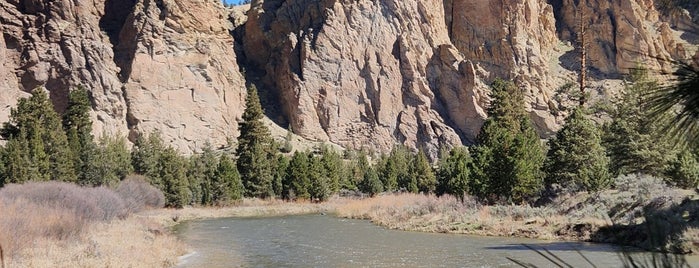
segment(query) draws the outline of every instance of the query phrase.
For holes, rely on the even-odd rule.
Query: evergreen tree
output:
[[[166,206],[173,207],[183,207],[191,202],[191,195],[186,174],[187,170],[187,162],[185,158],[179,155],[174,148],[165,146],[158,132],[149,134],[147,138],[143,135],[138,137],[132,149],[132,161],[135,172],[147,177],[153,185],[162,191],[166,199]]]
[[[412,156],[409,150],[404,145],[395,145],[392,149],[389,155],[382,160],[377,171],[380,175],[385,191],[392,191],[411,188],[411,180],[408,173],[410,163]]]
[[[374,168],[370,166],[364,174],[359,188],[362,192],[366,193],[373,197],[377,194],[383,192],[384,190],[383,186],[378,174]]]
[[[215,201],[212,194],[213,188],[213,180],[217,171],[219,160],[209,143],[207,143],[202,150],[201,154],[191,156],[187,173],[187,177],[189,181],[189,189],[192,196],[192,200],[195,204],[210,205],[214,204]]]
[[[472,160],[467,148],[457,147],[451,150],[448,155],[441,159],[437,175],[437,179],[438,181],[436,191],[437,195],[449,194],[463,200],[465,194],[469,193],[469,189],[471,173],[469,166]]]
[[[19,100],[16,108],[11,109],[10,121],[5,123],[0,131],[1,135],[8,141],[6,146],[10,149],[4,154],[5,166],[11,167],[5,171],[4,177],[7,182],[22,182],[30,180],[44,181],[49,179],[75,182],[77,178],[75,172],[73,158],[65,133],[61,125],[61,121],[45,91],[41,89],[35,89],[30,98],[23,98]]]
[[[543,177],[542,168],[545,157],[543,149],[538,137],[533,128],[524,108],[524,96],[522,91],[511,82],[496,79],[492,86],[492,101],[488,110],[488,117],[478,136],[477,145],[473,148],[474,154],[473,169],[474,181],[474,192],[484,197],[506,198],[514,202],[521,203],[536,195],[541,189],[543,185]]]
[[[602,145],[601,135],[600,131],[589,118],[584,108],[578,107],[567,117],[564,125],[555,138],[549,141],[550,146],[545,167],[547,173],[546,184],[556,183],[588,191],[596,191],[604,189],[610,186],[612,181],[609,172],[609,160]]]
[[[324,146],[321,151],[322,155],[320,160],[322,164],[323,168],[324,174],[328,181],[328,189],[330,194],[337,193],[340,189],[341,185],[340,185],[342,169],[342,165],[343,165],[341,157],[338,152],[328,146]]]
[[[88,185],[102,185],[114,187],[129,174],[133,172],[130,152],[126,144],[125,138],[121,136],[110,137],[106,135],[102,135],[99,140],[94,157],[91,165],[87,165],[83,171],[85,180],[84,183]]]
[[[415,178],[416,185],[418,189],[418,191],[427,194],[435,191],[437,180],[433,170],[430,163],[425,154],[423,150],[419,150],[417,154],[414,158],[410,166],[410,176]]]
[[[240,132],[237,151],[238,159],[236,162],[242,180],[245,187],[245,195],[252,197],[265,198],[273,196],[272,184],[275,161],[273,140],[269,131],[262,120],[263,118],[263,112],[257,92],[256,87],[252,86],[248,88],[246,100],[246,107],[242,117],[243,121],[239,123],[238,127]]]
[[[311,200],[323,201],[327,200],[330,194],[329,187],[328,179],[324,171],[323,163],[321,162],[321,158],[316,156],[312,156],[309,158],[308,171],[309,183],[310,183],[308,191]]]
[[[675,160],[671,164],[669,172],[668,172],[671,179],[670,182],[676,186],[689,189],[696,188],[699,184],[699,158],[689,150],[684,149],[680,152]]]
[[[673,154],[672,145],[662,138],[657,122],[650,114],[650,110],[644,109],[644,95],[658,87],[657,83],[648,79],[646,71],[641,69],[637,69],[632,72],[629,83],[624,89],[620,98],[614,103],[616,108],[610,114],[612,121],[605,126],[604,144],[610,159],[612,176],[635,173],[642,173],[657,176],[661,176],[666,169]]]
[[[83,185],[88,185],[97,186],[99,182],[104,178],[93,177],[98,174],[95,170],[99,164],[97,159],[98,149],[92,134],[92,122],[89,113],[91,106],[87,91],[82,87],[77,88],[69,93],[69,99],[67,109],[63,116],[63,128],[65,131],[78,178],[78,182]]]
[[[309,177],[309,153],[296,151],[291,159],[287,170],[287,174],[283,184],[283,197],[290,200],[301,199],[309,199],[310,195],[308,189],[311,183]]]
[[[212,199],[214,203],[219,205],[228,204],[236,200],[240,200],[243,196],[244,188],[234,162],[227,154],[223,154],[220,158],[212,183]]]
[[[185,158],[180,155],[173,147],[167,147],[162,153],[159,158],[158,165],[160,168],[159,176],[161,188],[166,199],[166,206],[180,208],[190,203],[191,201],[191,195],[188,190],[188,182],[186,174],[187,170],[187,163]]]
[[[274,175],[273,186],[274,195],[277,197],[282,197],[284,190],[284,182],[286,175],[286,173],[290,163],[290,159],[286,155],[280,154],[277,157],[276,166]]]

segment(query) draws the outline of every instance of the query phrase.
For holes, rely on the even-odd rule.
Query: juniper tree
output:
[[[670,165],[668,174],[671,178],[670,182],[676,186],[689,189],[696,188],[699,184],[699,160],[698,156],[689,150],[685,149],[678,154],[677,158],[672,161]]]
[[[86,178],[91,178],[85,182],[90,185],[98,185],[115,186],[129,174],[134,171],[131,161],[131,155],[126,143],[125,137],[119,136],[109,136],[105,134],[100,137],[98,141],[95,157],[92,165],[87,166],[86,174]]]
[[[359,185],[359,190],[370,195],[372,197],[379,193],[383,192],[384,188],[377,172],[373,167],[369,167],[364,174],[362,180]]]
[[[542,168],[545,157],[543,149],[538,136],[535,132],[524,108],[524,96],[522,90],[515,86],[512,82],[496,79],[492,86],[491,103],[488,109],[488,117],[478,136],[477,143],[473,148],[474,159],[472,168],[474,177],[474,193],[484,197],[505,198],[518,203],[524,202],[537,194],[543,186],[543,175]]]
[[[408,189],[411,181],[408,175],[409,167],[411,159],[411,154],[405,146],[401,145],[395,145],[387,156],[382,157],[381,163],[377,169],[377,173],[379,173],[385,191],[393,191],[398,190],[401,188]]]
[[[243,197],[244,188],[234,162],[227,154],[223,154],[220,158],[211,185],[211,193],[214,204],[222,205],[223,204],[228,204]]]
[[[72,155],[79,184],[96,186],[100,184],[104,178],[96,177],[100,175],[96,166],[99,165],[97,157],[98,149],[92,134],[92,121],[89,114],[91,106],[87,90],[81,86],[76,89],[69,92],[67,109],[63,115],[63,128],[65,131]]]
[[[166,205],[170,207],[181,207],[190,203],[191,199],[191,194],[188,189],[187,170],[187,161],[173,148],[169,146],[165,146],[160,136],[157,132],[151,134],[146,137],[142,135],[138,137],[132,149],[132,161],[135,172],[145,176],[149,179],[151,183],[162,191],[166,199]]]
[[[450,194],[462,200],[469,191],[471,172],[469,167],[472,161],[471,157],[467,149],[462,147],[457,147],[452,149],[449,153],[440,160],[437,176],[438,184],[437,182],[436,193],[437,195]]]
[[[4,171],[5,182],[23,182],[31,180],[57,180],[75,182],[77,178],[75,173],[73,157],[64,131],[61,125],[61,121],[45,91],[39,88],[32,90],[32,97],[19,99],[18,103],[16,108],[11,109],[9,122],[4,123],[0,133],[7,142],[6,147],[9,148],[4,155],[5,166],[11,167]]]
[[[320,157],[310,155],[307,171],[309,184],[308,187],[308,191],[309,195],[312,200],[323,201],[327,200],[330,194],[328,177],[324,171],[324,167]]]
[[[265,198],[273,196],[274,193],[272,187],[274,163],[275,161],[273,140],[269,131],[262,120],[263,118],[263,112],[255,85],[248,87],[246,101],[246,107],[242,117],[243,121],[239,123],[238,128],[240,132],[238,139],[238,146],[236,152],[238,158],[236,162],[241,178],[245,187],[245,195],[251,197]]]
[[[597,126],[589,118],[584,108],[578,107],[568,116],[562,129],[558,131],[557,136],[549,141],[549,149],[545,166],[547,172],[546,183],[551,184],[556,183],[582,190],[595,191],[605,189],[611,185],[611,177],[609,173],[609,159],[606,155],[604,147],[602,147],[601,132]]]
[[[279,154],[277,157],[275,171],[274,169],[273,189],[275,197],[283,197],[284,187],[284,182],[286,175],[286,173],[290,163],[289,157],[283,154]]]
[[[429,193],[434,192],[437,182],[436,177],[430,163],[425,154],[423,150],[419,150],[411,162],[409,176],[414,178],[418,191],[426,194]]]
[[[310,196],[308,189],[311,183],[309,177],[309,153],[305,152],[296,151],[290,160],[283,186],[283,197],[290,200],[301,199],[308,199]]]
[[[213,187],[213,180],[219,163],[219,159],[208,142],[203,148],[201,153],[190,157],[189,162],[189,166],[187,172],[187,176],[189,184],[189,188],[192,195],[192,201],[197,204],[208,205],[212,205],[215,201],[212,195]]]
[[[323,168],[324,174],[328,181],[328,187],[329,193],[337,193],[340,189],[340,183],[343,163],[340,154],[332,148],[328,146],[323,146],[321,150],[322,155],[320,160],[322,164]]]
[[[663,138],[656,120],[650,115],[651,111],[644,108],[645,94],[658,86],[656,82],[648,79],[646,71],[642,69],[634,69],[630,77],[630,82],[623,90],[621,97],[614,102],[615,108],[610,114],[612,121],[605,125],[604,143],[611,162],[611,171],[614,176],[635,173],[642,173],[660,177],[665,170],[673,153],[672,145]]]

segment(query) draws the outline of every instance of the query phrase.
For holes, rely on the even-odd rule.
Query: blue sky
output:
[[[243,0],[221,0],[225,3],[227,4],[234,3],[232,4],[237,4]]]

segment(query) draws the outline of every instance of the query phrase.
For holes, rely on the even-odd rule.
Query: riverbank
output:
[[[484,205],[469,197],[462,201],[450,196],[439,197],[414,194],[392,194],[338,203],[335,210],[339,217],[369,220],[378,225],[393,229],[412,231],[528,238],[550,240],[591,241],[633,246],[649,250],[687,254],[699,252],[699,199],[695,192],[667,187],[663,183],[652,178],[627,177],[618,182],[621,186],[616,189],[597,193],[564,193],[545,205],[536,207],[525,205]]]

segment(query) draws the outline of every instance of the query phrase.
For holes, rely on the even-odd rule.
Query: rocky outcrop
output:
[[[348,147],[387,150],[396,142],[436,155],[439,146],[473,142],[485,118],[488,99],[488,84],[497,77],[514,80],[526,93],[526,105],[540,135],[545,138],[557,129],[564,114],[556,111],[566,105],[556,96],[559,86],[574,81],[579,67],[576,46],[578,21],[576,5],[579,1],[587,30],[589,63],[593,79],[618,78],[639,64],[654,70],[670,70],[669,59],[684,59],[696,53],[697,35],[687,31],[696,28],[697,10],[679,6],[669,9],[652,0],[476,0],[254,0],[251,5],[227,9],[216,0],[0,0],[0,99],[0,121],[6,121],[17,99],[39,86],[48,89],[58,110],[64,109],[68,90],[82,84],[90,90],[96,133],[121,133],[133,138],[139,133],[157,131],[169,142],[184,152],[192,152],[209,140],[216,146],[237,135],[236,123],[243,110],[245,80],[239,69],[247,69],[246,78],[253,80],[269,100],[267,108],[283,128],[286,120],[295,133],[309,139],[334,142]],[[274,114],[279,101],[280,115]]]
[[[224,144],[225,138],[236,135],[236,118],[241,114],[244,83],[236,62],[227,15],[221,4],[213,1],[135,0],[64,0],[60,1],[38,0],[10,0],[0,2],[0,26],[3,31],[3,38],[0,42],[0,100],[3,105],[0,109],[0,121],[7,120],[10,109],[18,99],[37,87],[43,87],[49,90],[52,100],[59,111],[65,108],[67,92],[80,84],[89,89],[94,112],[95,134],[110,133],[128,134],[132,139],[139,132],[160,131],[165,139],[183,151],[188,152],[210,141],[214,144]]]

